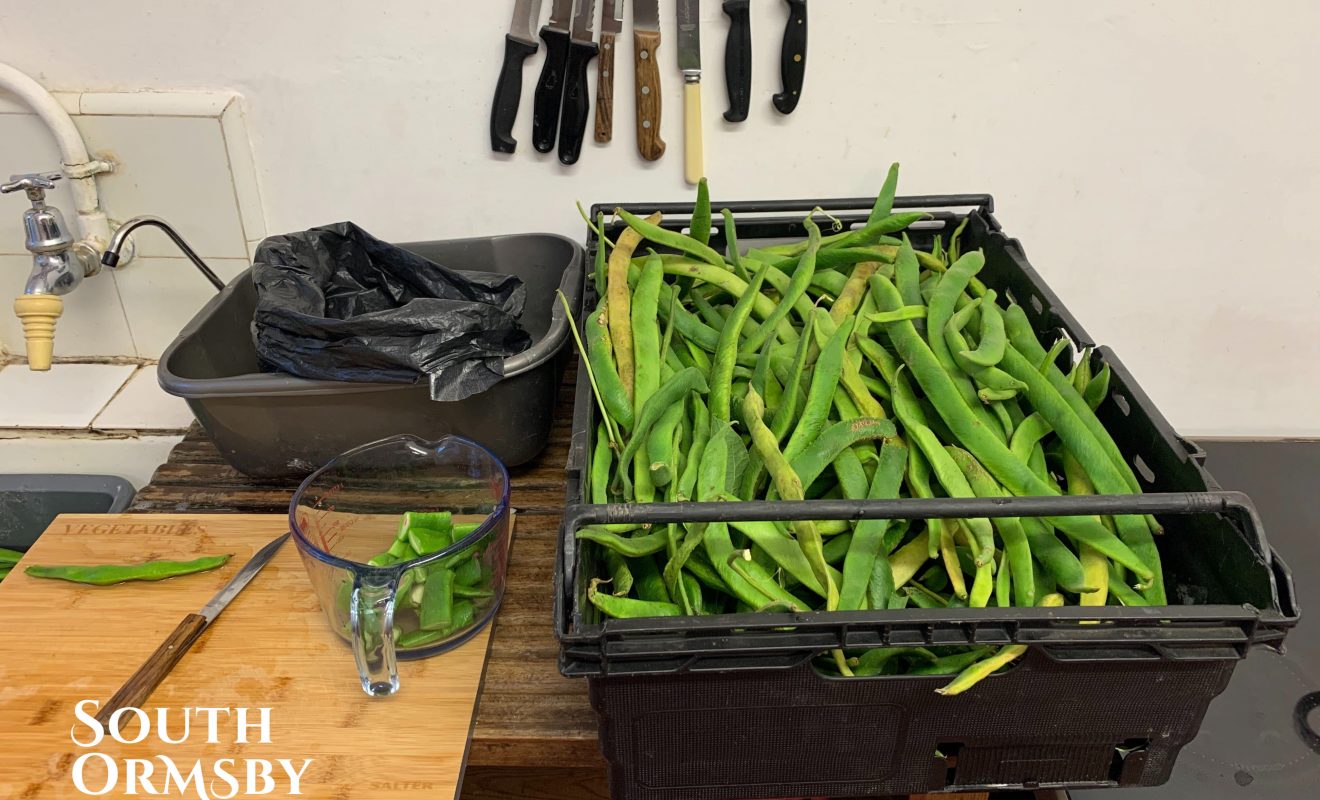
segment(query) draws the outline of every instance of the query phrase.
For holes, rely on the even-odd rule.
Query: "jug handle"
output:
[[[396,692],[399,687],[393,630],[394,605],[397,577],[389,573],[382,575],[355,575],[350,611],[352,644],[362,687],[367,694],[374,696],[388,696]]]

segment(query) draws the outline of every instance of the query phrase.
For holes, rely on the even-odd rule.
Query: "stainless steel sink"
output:
[[[58,515],[64,513],[116,513],[124,511],[132,501],[135,491],[129,482],[120,477],[101,475],[0,474],[0,547],[23,550],[30,546]]]

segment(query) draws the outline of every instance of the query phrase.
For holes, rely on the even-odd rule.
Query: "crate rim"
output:
[[[711,201],[712,208],[751,213],[804,212],[819,208],[824,211],[868,211],[874,206],[875,198],[847,198]],[[957,194],[901,195],[894,198],[892,207],[913,209],[928,208],[974,208],[990,215],[994,210],[994,199],[990,193],[959,193]],[[694,203],[683,201],[656,202],[635,201],[612,203],[595,203],[589,208],[593,220],[598,213],[609,215],[619,208],[632,212],[641,211],[668,214],[692,214]]]
[[[1063,621],[1082,620],[1170,623],[1173,630],[1190,623],[1235,622],[1250,628],[1237,644],[1273,646],[1282,640],[1275,629],[1295,626],[1300,614],[1290,571],[1265,540],[1255,506],[1244,492],[1217,490],[1202,492],[1074,496],[980,498],[907,498],[892,500],[838,500],[620,504],[577,504],[566,508],[561,528],[567,538],[589,524],[696,522],[958,518],[971,517],[1023,517],[1140,514],[1235,514],[1257,538],[1251,543],[1270,570],[1281,608],[1258,609],[1251,605],[1213,604],[1142,607],[991,607],[974,609],[829,611],[713,615],[708,617],[649,618],[632,620],[612,620],[574,628],[564,615],[556,614],[556,633],[564,645],[594,643],[618,634],[719,634],[733,628],[754,630],[786,627],[839,631],[845,647],[850,629],[875,625],[938,629],[1004,627],[1010,637],[1000,643],[1068,644],[1061,636],[1049,641],[1022,637],[1020,633]],[[1087,644],[1135,644],[1131,635],[1106,638],[1098,633],[1083,637]],[[1159,644],[1155,636],[1147,644]]]

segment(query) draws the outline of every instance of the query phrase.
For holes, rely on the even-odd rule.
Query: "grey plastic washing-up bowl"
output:
[[[119,513],[127,509],[135,494],[132,485],[121,477],[106,475],[51,474],[0,474],[0,547],[23,550],[31,546],[59,514]]]
[[[504,360],[505,378],[486,391],[454,403],[431,401],[427,385],[322,381],[260,371],[251,328],[257,296],[248,270],[241,274],[200,310],[163,354],[158,371],[160,385],[167,392],[185,399],[228,463],[251,477],[304,476],[343,451],[380,438],[405,433],[432,439],[451,432],[484,444],[510,467],[534,459],[547,442],[570,337],[564,310],[554,291],[560,289],[575,310],[581,301],[583,249],[569,238],[550,234],[514,234],[493,237],[411,243],[398,245],[448,267],[518,275],[527,286],[527,301],[521,323],[534,340],[530,349]]]

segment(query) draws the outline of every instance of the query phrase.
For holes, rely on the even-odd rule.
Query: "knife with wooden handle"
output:
[[[490,128],[492,151],[511,154],[515,151],[517,142],[511,134],[518,110],[522,87],[522,70],[527,57],[537,52],[539,48],[531,32],[540,10],[540,0],[516,0],[514,14],[509,32],[506,36],[504,57],[493,100]]]
[[[658,0],[634,0],[633,11],[634,41],[634,62],[637,142],[639,151],[643,158],[649,161],[657,160],[663,156],[666,146],[660,135],[662,112],[660,75],[657,59],[657,52],[661,41]]]
[[[685,149],[684,168],[685,180],[695,186],[705,174],[701,104],[701,68],[699,10],[699,0],[678,0],[678,36],[677,40],[678,60],[684,79],[684,131]]]
[[[574,5],[573,0],[554,0],[549,20],[539,33],[546,46],[546,53],[542,71],[534,96],[533,111],[533,145],[538,152],[547,153],[554,149],[558,131],[569,50],[569,37],[568,28]]]
[[[274,556],[291,534],[286,533],[261,548],[209,602],[197,613],[188,614],[164,641],[98,712],[95,718],[106,727],[114,713],[123,708],[140,708],[207,628],[224,609]]]
[[[780,113],[789,114],[795,109],[800,99],[804,80],[807,45],[807,7],[806,0],[787,0],[790,10],[781,50],[781,79],[784,91],[773,96],[773,105]]]
[[[607,143],[612,140],[613,118],[613,91],[614,85],[616,36],[622,29],[622,18],[624,7],[624,0],[603,0],[601,31],[599,42],[597,89],[594,136],[595,141],[599,143]]]
[[[728,122],[741,122],[746,120],[749,112],[752,69],[752,44],[750,26],[749,0],[724,0],[723,11],[731,19],[725,51],[725,64],[726,86],[729,98],[729,108],[723,115]]]

